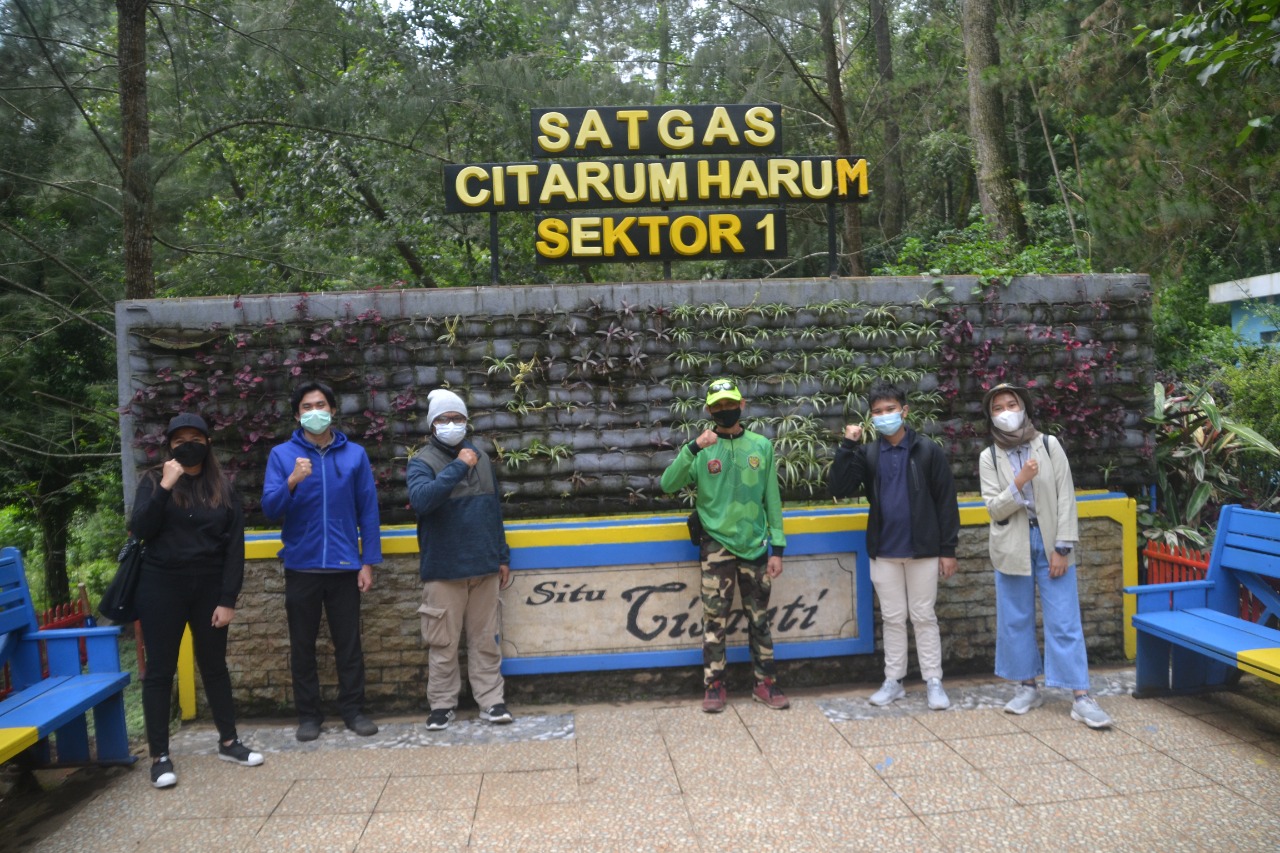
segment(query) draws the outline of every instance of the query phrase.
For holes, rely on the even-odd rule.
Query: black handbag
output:
[[[691,543],[696,546],[700,546],[704,535],[704,529],[698,512],[695,509],[689,516],[687,520],[687,525]]]
[[[98,608],[100,614],[114,623],[132,622],[138,618],[135,607],[135,595],[141,573],[144,548],[142,543],[131,535],[119,552],[117,572],[104,592]]]

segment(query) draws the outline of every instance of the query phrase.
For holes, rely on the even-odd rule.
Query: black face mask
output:
[[[179,445],[171,450],[173,458],[185,467],[194,467],[202,464],[207,456],[209,448],[207,444],[193,441],[189,441]]]
[[[710,413],[711,416],[718,426],[728,429],[734,427],[739,421],[741,414],[741,408],[733,408]]]

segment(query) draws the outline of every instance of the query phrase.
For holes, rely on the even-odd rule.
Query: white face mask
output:
[[[459,424],[445,423],[435,425],[434,428],[436,437],[443,443],[449,446],[455,446],[461,442],[465,436],[467,428],[466,424]]]
[[[1025,412],[1021,410],[1006,410],[996,415],[992,416],[992,421],[996,427],[1006,432],[1013,432],[1018,430],[1023,424],[1025,420]]]

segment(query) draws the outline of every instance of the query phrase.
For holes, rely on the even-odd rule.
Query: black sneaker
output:
[[[451,708],[445,709],[435,709],[431,711],[427,719],[425,726],[427,730],[441,730],[446,729],[455,717],[455,710]]]
[[[264,755],[250,750],[237,738],[230,745],[225,745],[219,742],[218,757],[222,760],[233,762],[245,766],[257,766],[264,763]]]
[[[479,715],[481,719],[491,723],[504,725],[512,722],[513,718],[504,703],[498,703],[486,710],[482,710]]]
[[[321,725],[320,721],[314,720],[304,720],[299,723],[296,734],[296,739],[301,742],[307,742],[316,740],[320,736],[321,730]]]
[[[364,737],[375,735],[379,731],[378,726],[369,719],[364,714],[358,714],[353,718],[345,723],[347,727],[358,735]]]
[[[159,788],[166,788],[176,785],[177,779],[173,764],[167,754],[159,757],[153,764],[151,770],[151,780],[154,787]]]

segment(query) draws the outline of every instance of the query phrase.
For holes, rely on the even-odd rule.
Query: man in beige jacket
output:
[[[1074,482],[1065,452],[1056,438],[1039,433],[1032,422],[1032,402],[1027,389],[1002,383],[984,395],[983,412],[994,443],[980,454],[981,491],[991,517],[989,552],[995,571],[997,611],[996,675],[1018,683],[1014,697],[1005,707],[1006,712],[1022,715],[1044,703],[1035,679],[1043,673],[1046,686],[1073,690],[1072,718],[1093,728],[1109,727],[1112,720],[1089,694],[1088,664],[1079,608],[1074,551],[1079,538]],[[1038,590],[1044,626],[1044,662],[1036,641],[1036,595]]]

